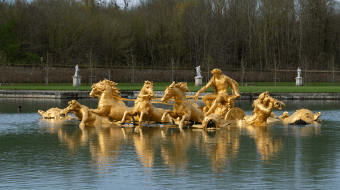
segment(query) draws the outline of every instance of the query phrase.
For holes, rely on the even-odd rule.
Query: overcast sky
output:
[[[122,7],[124,7],[124,0],[116,0],[118,5]],[[129,0],[130,3],[129,6],[134,5],[134,4],[139,2],[139,0]]]

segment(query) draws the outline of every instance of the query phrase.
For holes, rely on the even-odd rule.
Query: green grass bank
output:
[[[240,92],[261,92],[266,91],[273,92],[295,92],[318,93],[340,93],[340,86],[333,86],[328,83],[323,83],[325,84],[320,83],[319,85],[305,86],[280,85],[275,86],[271,85],[267,86],[264,82],[263,84],[257,84],[257,86],[239,86]],[[47,86],[45,84],[33,83],[27,83],[23,84],[19,83],[17,84],[13,84],[13,86],[7,85],[9,86],[0,86],[0,90],[47,90],[68,91],[72,91],[77,90],[77,87],[72,85],[71,83],[64,83],[60,84],[54,83]],[[137,83],[133,86],[129,83],[120,83],[116,86],[122,91],[126,90],[131,91],[137,91],[141,89],[143,85],[142,83]],[[169,84],[170,83],[154,83],[154,91],[164,91]],[[188,83],[188,86],[191,92],[196,92],[203,87],[201,86],[194,86],[194,83]],[[84,84],[78,87],[80,91],[90,91],[92,86]],[[211,92],[214,90],[210,87],[206,92]]]

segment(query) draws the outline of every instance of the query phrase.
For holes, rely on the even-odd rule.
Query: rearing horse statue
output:
[[[175,118],[179,117],[181,119],[179,125],[180,128],[182,128],[184,123],[184,121],[190,121],[188,120],[196,121],[202,123],[204,119],[204,115],[202,110],[195,106],[187,100],[185,95],[186,91],[190,91],[187,86],[187,83],[181,82],[177,83],[176,85],[174,81],[166,90],[165,89],[164,95],[161,100],[162,103],[166,103],[170,98],[174,97],[175,101],[175,104],[173,110],[174,111],[168,110],[163,114],[163,118],[164,117],[168,114],[173,118],[177,119]]]
[[[119,94],[119,90],[116,86],[118,83],[113,82],[106,79],[104,79],[104,80],[92,85],[92,90],[90,93],[90,97],[93,98],[98,97],[99,100],[97,109],[90,109],[90,111],[104,117],[108,117],[114,120],[119,121],[122,119],[125,111],[131,111],[132,109],[126,106],[124,102],[118,99],[120,98]],[[131,116],[125,119],[131,120]]]
[[[126,116],[134,116],[138,115],[139,117],[139,123],[141,123],[148,120],[152,121],[161,122],[170,122],[171,118],[170,117],[166,118],[162,121],[162,117],[165,110],[160,108],[155,108],[152,104],[150,100],[154,98],[153,82],[147,81],[146,80],[138,96],[132,111],[125,111],[124,114],[123,119],[120,121],[123,122],[126,120]]]

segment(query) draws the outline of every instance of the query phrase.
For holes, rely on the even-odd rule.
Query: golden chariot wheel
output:
[[[225,120],[239,120],[243,119],[246,115],[244,111],[240,108],[239,108],[236,107],[232,108],[227,112],[225,116]]]

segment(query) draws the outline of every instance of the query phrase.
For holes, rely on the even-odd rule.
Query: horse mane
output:
[[[153,81],[151,81],[151,82],[147,80],[147,82],[146,80],[144,84],[148,84],[153,85]]]
[[[120,93],[118,88],[115,86],[119,84],[112,81],[105,79],[104,80],[99,82],[100,83],[106,83],[110,85],[112,90],[112,95],[119,96]]]
[[[168,87],[172,90],[174,88],[178,88],[183,91],[185,92],[190,90],[188,88],[187,86],[187,83],[183,82],[178,82],[176,85],[175,82],[174,82]]]

